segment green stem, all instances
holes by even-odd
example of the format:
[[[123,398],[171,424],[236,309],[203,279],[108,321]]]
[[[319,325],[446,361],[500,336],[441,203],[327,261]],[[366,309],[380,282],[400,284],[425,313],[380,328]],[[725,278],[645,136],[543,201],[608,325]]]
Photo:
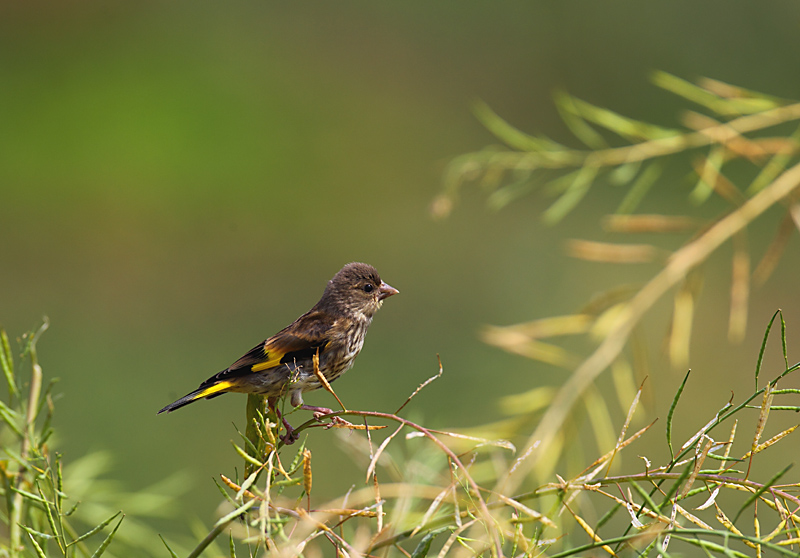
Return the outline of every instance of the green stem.
[[[263,433],[259,433],[257,425],[262,423],[261,417],[267,417],[267,401],[266,397],[255,394],[250,394],[247,396],[246,419],[246,438],[252,445],[246,445],[245,450],[250,456],[260,461],[263,459],[264,442],[262,438]],[[255,465],[246,460],[244,467],[244,478],[248,478],[251,473],[255,470]]]
[[[209,533],[188,556],[187,558],[198,558],[204,550],[224,531],[233,520],[232,519],[214,527]]]
[[[28,350],[31,360],[31,379],[26,412],[25,435],[22,440],[20,452],[23,462],[27,461],[31,448],[35,443],[35,424],[42,383],[42,370],[38,362],[36,343],[39,337],[49,326],[49,322],[46,318],[37,332],[33,335]],[[12,500],[11,518],[9,527],[10,553],[11,558],[17,557],[23,548],[21,543],[22,533],[21,523],[24,500],[23,494],[17,490]],[[14,481],[14,489],[20,489],[25,480],[25,474],[28,470],[27,466],[22,463]]]

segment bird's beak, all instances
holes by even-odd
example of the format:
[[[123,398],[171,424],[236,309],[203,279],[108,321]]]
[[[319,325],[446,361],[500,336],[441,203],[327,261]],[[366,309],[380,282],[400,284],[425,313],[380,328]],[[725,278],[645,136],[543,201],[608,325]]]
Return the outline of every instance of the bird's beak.
[[[378,300],[382,301],[383,300],[391,296],[399,293],[399,290],[398,290],[384,282],[381,282],[379,289],[379,293]]]

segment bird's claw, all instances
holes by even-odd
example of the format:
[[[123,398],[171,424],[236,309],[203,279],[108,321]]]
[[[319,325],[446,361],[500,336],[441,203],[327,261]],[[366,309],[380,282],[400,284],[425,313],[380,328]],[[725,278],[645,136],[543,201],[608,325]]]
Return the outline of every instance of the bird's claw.
[[[299,434],[292,428],[288,426],[286,433],[280,436],[280,438],[285,445],[290,445],[297,441]]]

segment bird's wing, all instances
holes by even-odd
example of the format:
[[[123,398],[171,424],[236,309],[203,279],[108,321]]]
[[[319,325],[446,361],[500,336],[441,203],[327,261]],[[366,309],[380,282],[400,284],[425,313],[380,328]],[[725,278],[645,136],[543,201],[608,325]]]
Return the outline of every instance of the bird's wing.
[[[275,335],[256,346],[226,369],[207,380],[201,387],[214,384],[221,381],[254,373],[258,373],[280,365],[305,360],[310,360],[315,353],[323,352],[328,342],[328,334],[335,320],[326,313],[312,310]]]

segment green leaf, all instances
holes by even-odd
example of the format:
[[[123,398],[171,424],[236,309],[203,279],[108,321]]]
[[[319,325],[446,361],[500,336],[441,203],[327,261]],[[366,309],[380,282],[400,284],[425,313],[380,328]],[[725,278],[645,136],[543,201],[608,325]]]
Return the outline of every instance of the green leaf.
[[[622,510],[622,505],[618,503],[614,503],[611,507],[598,521],[594,528],[595,532],[599,531],[603,525],[612,519],[621,508]]]
[[[239,504],[232,498],[224,487],[220,483],[216,478],[212,478],[213,481],[221,493],[224,498],[234,507]]]
[[[598,168],[593,166],[584,166],[578,173],[573,182],[560,198],[555,202],[544,212],[543,217],[544,222],[549,225],[557,224],[560,221],[580,202],[589,190],[598,172]]]
[[[241,515],[246,511],[255,505],[259,501],[255,499],[252,499],[227,514],[218,520],[214,525],[215,528],[221,527],[228,523],[237,517]]]
[[[779,175],[785,171],[787,166],[794,156],[793,154],[788,154],[778,153],[771,157],[769,161],[765,164],[759,173],[746,190],[746,195],[751,196],[759,192],[775,180]],[[789,139],[800,142],[800,127],[798,127]]]
[[[672,433],[672,421],[675,409],[689,377],[691,370],[688,370],[673,399],[672,403],[668,412],[666,430],[666,435],[671,458],[671,461],[674,461],[674,454],[671,437]]]
[[[59,547],[63,553],[65,547],[62,540],[63,536],[61,532],[58,530],[51,508],[54,504],[50,503],[46,498],[44,493],[39,483],[36,481],[36,487],[39,494],[45,503],[44,504],[44,508],[49,526],[56,540]]]
[[[781,310],[779,309],[774,313],[767,326],[760,349],[756,367],[754,376],[755,382],[755,389],[758,390],[758,379],[761,369],[766,346],[770,331],[776,317],[781,313],[781,321],[783,321]],[[785,342],[785,336],[784,338],[784,344]]]
[[[597,124],[626,139],[633,140],[645,140],[645,141],[675,137],[681,135],[678,130],[670,129],[626,117],[608,109],[597,106],[576,98],[572,98],[572,105],[580,115],[588,121]]]
[[[673,497],[678,491],[683,482],[688,478],[692,470],[695,462],[691,461],[686,465],[678,478],[665,494],[662,504],[658,508],[658,512],[666,506],[671,505],[671,501]]]
[[[652,499],[650,494],[640,485],[634,481],[629,484],[631,484],[637,493],[642,497],[645,504],[647,506],[652,510],[656,510],[658,507],[656,503]]]
[[[703,173],[699,178],[698,182],[689,196],[690,202],[696,205],[700,205],[706,201],[714,191],[714,186],[721,171],[725,160],[726,149],[718,146],[713,146],[710,150],[709,154],[705,161]]]
[[[412,553],[411,558],[425,558],[429,551],[434,538],[439,534],[448,528],[441,528],[439,529],[428,532],[420,541]]]
[[[41,558],[47,558],[44,552],[38,543],[29,529],[23,525],[20,526],[26,531],[30,538],[35,550],[38,557]]]
[[[636,161],[619,165],[614,170],[610,172],[608,178],[610,183],[616,186],[620,186],[628,183],[636,177],[641,167],[641,161]]]
[[[8,386],[10,395],[15,398],[18,394],[18,390],[14,376],[14,368],[13,357],[6,332],[4,329],[0,328],[0,365],[2,367]]]
[[[37,537],[42,539],[49,540],[55,538],[53,535],[36,530],[33,529],[25,525],[21,524],[20,523],[20,527],[30,535],[33,537]]]
[[[121,524],[124,519],[124,515],[123,515],[112,531],[109,534],[106,538],[97,549],[91,558],[99,558],[105,551],[111,542],[114,536],[121,525]]]
[[[786,324],[783,316],[782,311],[779,310],[781,322],[781,333],[782,351],[785,363],[785,366],[788,371],[789,365],[787,349],[786,332]]]
[[[502,187],[491,193],[487,199],[487,204],[491,210],[498,211],[513,201],[530,192],[533,188],[534,184],[530,179],[530,171],[525,170],[515,173],[520,175],[518,179]]]
[[[720,115],[729,116],[738,116],[744,114],[751,114],[775,108],[781,104],[775,100],[764,96],[745,98],[747,97],[725,98],[721,97],[705,89],[687,81],[662,71],[656,71],[652,76],[653,83],[662,88],[697,104],[705,107]]]
[[[661,176],[663,172],[663,165],[657,162],[648,165],[631,186],[617,209],[616,213],[621,214],[629,214],[634,212],[651,187]]]
[[[532,136],[521,131],[502,118],[484,102],[479,100],[473,103],[473,112],[478,120],[493,134],[511,148],[521,151],[547,151],[564,150],[565,147],[551,140]]]
[[[119,516],[122,512],[120,511],[98,525],[88,531],[73,541],[68,544],[71,545],[78,543],[90,537],[99,532],[111,523],[115,518]]]
[[[159,534],[159,537],[162,541],[169,552],[171,558],[179,558],[179,557],[171,548],[166,541],[163,536]]]
[[[570,130],[579,140],[592,149],[606,149],[608,145],[604,138],[586,122],[577,109],[574,98],[570,95],[564,92],[557,92],[555,95],[555,103],[560,115],[567,126]]]
[[[25,439],[25,434],[17,423],[19,416],[19,414],[5,405],[1,400],[0,403],[0,417],[20,439]]]
[[[733,523],[735,524],[741,514],[750,504],[758,499],[762,494],[768,490],[787,472],[795,465],[791,463],[774,475],[771,479],[752,494],[750,496],[744,503],[733,519]]]

